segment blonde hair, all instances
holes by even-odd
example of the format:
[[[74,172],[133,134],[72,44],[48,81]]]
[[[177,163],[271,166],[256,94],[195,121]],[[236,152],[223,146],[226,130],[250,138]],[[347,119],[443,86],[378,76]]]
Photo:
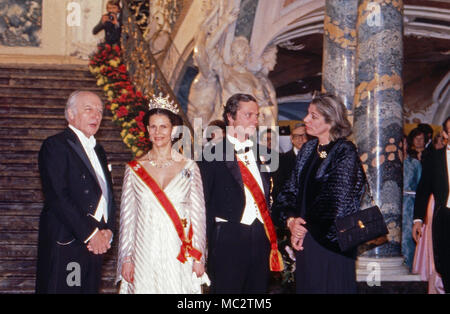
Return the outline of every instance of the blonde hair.
[[[325,122],[331,126],[330,131],[330,140],[334,141],[340,138],[346,138],[352,134],[352,127],[347,117],[347,110],[339,97],[331,94],[319,93],[314,95],[311,103],[315,105],[317,109],[324,118]]]

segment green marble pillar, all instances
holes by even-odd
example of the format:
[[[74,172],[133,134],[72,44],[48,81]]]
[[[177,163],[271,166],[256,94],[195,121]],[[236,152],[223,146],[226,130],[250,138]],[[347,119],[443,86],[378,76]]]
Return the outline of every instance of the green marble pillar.
[[[402,82],[403,46],[402,40],[403,28],[403,1],[385,0],[370,1],[366,0],[358,0],[356,68],[354,104],[354,129],[355,139],[369,182],[375,202],[381,209],[389,229],[388,242],[375,248],[365,247],[366,251],[362,255],[366,257],[386,258],[395,257],[401,258],[401,227],[403,178],[401,146],[403,130],[403,118],[402,111],[403,107]]]
[[[348,110],[349,119],[353,121],[353,103],[355,84],[355,67],[356,45],[356,27],[358,0],[326,0],[325,5],[323,51],[322,78],[322,91],[332,93],[339,96]]]

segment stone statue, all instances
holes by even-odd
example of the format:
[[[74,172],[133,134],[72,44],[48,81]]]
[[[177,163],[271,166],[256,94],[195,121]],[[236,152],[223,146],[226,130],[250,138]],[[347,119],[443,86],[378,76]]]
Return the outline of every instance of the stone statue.
[[[226,1],[222,0],[218,2],[202,24],[195,41],[194,60],[200,71],[192,84],[189,97],[188,116],[191,121],[195,117],[201,117],[203,125],[207,125],[211,120],[222,119],[223,106],[227,99],[236,93],[244,93],[254,95],[260,107],[260,125],[275,125],[277,121],[277,102],[274,88],[267,75],[274,67],[276,63],[276,46],[268,47],[258,62],[257,70],[251,69],[251,49],[247,38],[240,36],[233,39],[231,44],[225,38],[231,26],[237,19],[239,8],[232,5],[225,5]],[[217,19],[220,23],[213,23]]]
[[[171,29],[169,21],[169,15],[170,13],[164,1],[156,1],[150,4],[150,19],[145,34],[145,38],[149,43],[150,49],[155,59],[159,62],[163,56],[168,44],[170,40]]]
[[[256,75],[260,82],[264,95],[264,102],[260,103],[260,118],[259,124],[268,126],[277,124],[278,110],[276,94],[275,89],[272,83],[268,77],[268,73],[273,70],[276,64],[277,60],[277,45],[273,45],[267,47],[263,53],[262,57],[260,59],[260,70],[256,74]]]
[[[266,74],[276,65],[272,62],[263,62],[261,65],[261,70],[258,72],[251,71],[249,67],[251,53],[249,44],[247,39],[242,36],[238,36],[232,41],[231,48],[230,59],[227,63],[223,53],[221,67],[215,69],[220,81],[222,98],[225,102],[231,96],[236,93],[244,93],[253,95],[256,99],[260,107],[260,125],[275,125],[277,120],[277,112],[275,91]],[[222,107],[216,107],[213,118],[220,118],[222,113]]]
[[[228,13],[224,14],[218,25],[214,22],[218,19],[219,6],[217,4],[202,23],[195,39],[195,45],[193,57],[194,63],[198,68],[199,72],[195,78],[190,88],[188,110],[187,115],[192,125],[194,118],[201,118],[204,126],[214,119],[211,118],[215,107],[221,107],[220,85],[215,69],[220,66],[216,64],[221,58],[217,48],[219,43],[228,27],[237,19],[238,11],[234,10]]]

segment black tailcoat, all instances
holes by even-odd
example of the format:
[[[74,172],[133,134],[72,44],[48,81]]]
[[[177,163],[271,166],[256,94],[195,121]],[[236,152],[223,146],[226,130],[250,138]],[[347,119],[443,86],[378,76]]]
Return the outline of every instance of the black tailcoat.
[[[108,191],[108,220],[106,224],[103,219],[99,222],[93,218],[102,194],[94,169],[77,136],[71,129],[67,128],[62,132],[46,139],[42,145],[39,154],[39,167],[44,198],[44,207],[40,217],[39,231],[36,288],[36,293],[93,293],[97,292],[100,279],[100,270],[102,255],[95,255],[88,251],[85,241],[97,229],[109,229],[114,232],[115,220],[115,206],[113,194],[111,174],[108,169],[105,151],[100,144],[96,145],[95,150],[104,173]],[[67,276],[73,268],[67,265],[75,261],[80,267],[81,286],[75,285],[71,286],[67,285]]]
[[[256,231],[249,227],[240,223],[246,204],[244,185],[235,153],[233,145],[226,139],[216,144],[212,152],[220,155],[220,160],[204,161],[199,163],[204,189],[207,224],[208,256],[208,272],[212,280],[212,293],[265,293],[267,286],[266,280],[269,274],[268,264],[270,249],[270,244],[262,226],[259,222],[254,222]],[[256,158],[263,184],[265,197],[268,203],[270,190],[270,172],[261,172],[261,161]],[[262,281],[258,284],[261,290],[246,289],[243,281],[254,275]],[[250,259],[251,251],[260,246],[254,257],[259,261],[249,268],[247,263]],[[231,268],[236,269],[242,268],[239,273],[233,272],[232,279],[225,276]],[[216,222],[216,217],[222,218],[228,222]],[[231,261],[233,265],[229,263],[228,257],[235,256]]]
[[[414,219],[420,219],[424,220],[430,195],[433,194],[435,202],[432,225],[433,250],[436,269],[442,276],[444,280],[450,278],[450,210],[447,206],[447,199],[449,196],[449,181],[447,167],[446,147],[438,150],[434,150],[427,158],[424,162],[421,177],[416,192],[414,211]],[[446,287],[446,292],[449,292],[450,287]]]

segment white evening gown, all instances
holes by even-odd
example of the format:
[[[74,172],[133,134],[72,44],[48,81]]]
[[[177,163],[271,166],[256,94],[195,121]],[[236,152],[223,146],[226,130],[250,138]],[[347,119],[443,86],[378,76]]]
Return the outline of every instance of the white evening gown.
[[[121,200],[120,231],[117,274],[116,282],[121,280],[120,293],[183,294],[201,293],[200,283],[209,281],[206,274],[200,279],[192,272],[193,258],[191,257],[183,264],[177,258],[180,251],[181,241],[171,220],[150,189],[127,164],[126,166]],[[188,159],[184,169],[178,173],[166,187],[164,191],[178,213],[180,219],[187,219],[188,223],[184,230],[187,237],[189,224],[192,224],[194,233],[193,240],[193,246],[202,253],[202,263],[205,259],[206,235],[206,227],[205,208],[202,183],[199,169],[196,163]],[[135,265],[134,282],[131,284],[122,279],[121,272],[121,267],[123,260],[131,258]]]

